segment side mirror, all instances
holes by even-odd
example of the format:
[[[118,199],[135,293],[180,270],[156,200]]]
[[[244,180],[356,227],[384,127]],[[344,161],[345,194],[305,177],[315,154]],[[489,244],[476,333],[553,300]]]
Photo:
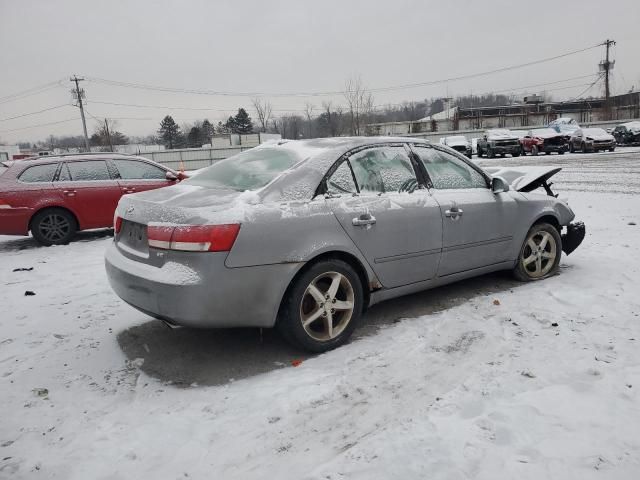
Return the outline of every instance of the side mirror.
[[[179,176],[175,173],[171,171],[166,171],[166,176],[165,174],[166,179],[170,181],[174,181],[178,180]]]
[[[492,182],[491,187],[494,194],[506,192],[510,190],[509,184],[508,184],[504,178],[497,176],[496,177],[492,177]]]

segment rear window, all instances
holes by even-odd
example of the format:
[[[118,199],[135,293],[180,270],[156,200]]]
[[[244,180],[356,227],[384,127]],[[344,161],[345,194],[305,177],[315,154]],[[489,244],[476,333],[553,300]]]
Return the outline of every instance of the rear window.
[[[20,181],[29,183],[40,182],[52,182],[54,176],[57,169],[58,165],[57,163],[52,163],[50,164],[46,164],[29,167],[22,172],[19,177]]]
[[[301,160],[294,152],[280,148],[255,148],[220,161],[209,167],[202,169],[196,176],[184,181],[190,184],[209,187],[219,187],[241,191],[258,189],[266,185],[277,176],[297,163]]]

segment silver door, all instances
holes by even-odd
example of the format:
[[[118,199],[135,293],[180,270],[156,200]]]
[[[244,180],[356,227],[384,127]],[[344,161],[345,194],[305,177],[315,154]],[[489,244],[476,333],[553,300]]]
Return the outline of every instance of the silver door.
[[[329,179],[329,206],[347,234],[367,260],[384,287],[390,288],[430,279],[435,276],[441,252],[442,222],[439,206],[427,190],[418,188],[418,183],[412,162],[404,145],[370,148],[351,155],[348,160],[343,162]],[[345,192],[351,188],[355,192]]]
[[[512,229],[516,216],[517,204],[509,193],[493,193],[487,180],[481,173],[461,159],[447,152],[431,147],[416,146],[414,148],[428,173],[432,186],[431,191],[440,208],[443,221],[443,251],[437,276],[445,276],[503,262],[509,260],[509,254],[513,242]]]

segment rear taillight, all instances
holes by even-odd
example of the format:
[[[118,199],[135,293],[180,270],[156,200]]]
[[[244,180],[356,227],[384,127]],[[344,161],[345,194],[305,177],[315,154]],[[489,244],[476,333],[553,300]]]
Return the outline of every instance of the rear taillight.
[[[117,234],[121,231],[122,223],[122,218],[117,215],[117,214],[118,213],[114,214],[114,233]]]
[[[240,229],[240,224],[224,224],[222,225],[191,225],[169,226],[157,226],[151,225],[147,227],[147,231],[148,243],[150,247],[173,250],[201,252],[206,251],[214,252],[219,251],[229,251],[233,245]]]

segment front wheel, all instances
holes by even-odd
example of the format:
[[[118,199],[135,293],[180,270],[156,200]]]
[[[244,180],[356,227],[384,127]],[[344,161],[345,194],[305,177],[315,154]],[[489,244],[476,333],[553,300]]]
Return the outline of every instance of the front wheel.
[[[33,217],[30,227],[33,237],[41,244],[46,246],[67,244],[75,234],[77,230],[76,220],[70,212],[60,208],[49,208],[38,213]]]
[[[613,148],[609,148],[609,152],[614,152],[615,151],[615,147],[611,147]]]
[[[277,326],[287,340],[296,346],[312,352],[324,352],[340,346],[348,340],[357,324],[363,308],[363,288],[359,277],[352,267],[342,260],[332,259],[314,264],[300,275],[291,286],[286,294],[281,307]]]
[[[562,246],[560,234],[554,226],[546,223],[540,223],[533,226],[528,232],[524,244],[522,245],[516,266],[513,271],[515,278],[521,281],[533,281],[542,279],[550,276],[556,273],[561,258]]]

